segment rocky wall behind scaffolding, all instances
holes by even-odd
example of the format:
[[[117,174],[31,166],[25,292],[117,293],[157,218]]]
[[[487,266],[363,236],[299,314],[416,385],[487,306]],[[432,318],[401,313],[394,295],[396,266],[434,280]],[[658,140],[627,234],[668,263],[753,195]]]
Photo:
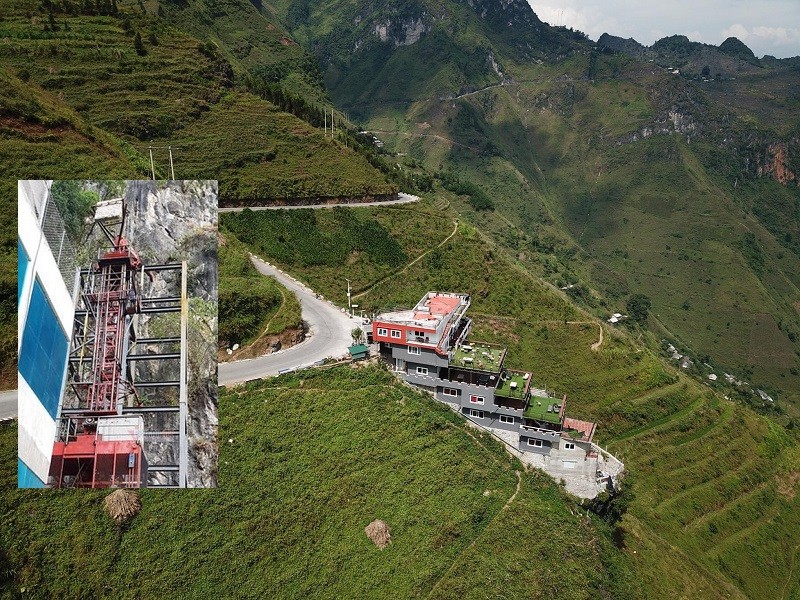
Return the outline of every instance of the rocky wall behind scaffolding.
[[[125,235],[136,249],[145,265],[174,263],[186,260],[188,264],[187,294],[188,298],[188,458],[187,487],[216,487],[217,459],[217,365],[216,356],[217,320],[217,183],[213,181],[128,181],[123,195],[128,212]],[[144,339],[180,335],[180,313],[171,313],[162,315],[138,315],[137,338]],[[180,271],[152,272],[143,277],[142,298],[171,297],[175,290],[180,290]],[[135,361],[133,365],[135,381],[178,380],[180,361]],[[174,462],[176,449],[172,439],[159,440],[158,436],[148,436],[145,449],[151,463],[155,461]],[[177,388],[144,388],[143,404],[173,403],[177,400],[166,396],[179,394]],[[145,430],[168,431],[173,427],[170,422],[145,424]],[[162,352],[179,351],[179,343],[172,347],[146,348],[137,352]],[[176,418],[172,413],[154,413],[148,418],[163,421]]]

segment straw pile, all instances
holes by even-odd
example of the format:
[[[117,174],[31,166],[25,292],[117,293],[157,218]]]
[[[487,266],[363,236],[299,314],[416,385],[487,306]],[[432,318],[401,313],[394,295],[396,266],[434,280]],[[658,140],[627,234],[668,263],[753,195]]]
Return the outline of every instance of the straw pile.
[[[391,542],[391,534],[387,523],[381,520],[374,520],[365,528],[365,532],[368,538],[381,550],[385,549]]]
[[[123,523],[131,519],[138,514],[141,508],[141,502],[139,496],[136,492],[125,489],[117,489],[106,497],[104,501],[106,511],[113,520],[119,524]]]

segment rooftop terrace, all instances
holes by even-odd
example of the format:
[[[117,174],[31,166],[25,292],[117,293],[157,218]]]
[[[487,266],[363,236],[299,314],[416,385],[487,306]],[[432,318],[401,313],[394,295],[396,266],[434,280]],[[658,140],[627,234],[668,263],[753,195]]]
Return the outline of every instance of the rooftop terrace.
[[[539,396],[531,396],[528,407],[523,414],[524,417],[540,421],[556,424],[561,423],[560,416],[561,401],[555,398]]]
[[[376,317],[376,321],[421,327],[427,329],[436,329],[443,320],[448,320],[460,311],[465,311],[469,304],[469,296],[464,294],[457,294],[434,292],[429,292],[421,299],[413,309],[382,313]]]
[[[519,399],[523,399],[527,392],[530,382],[530,374],[519,372],[508,372],[508,379],[504,380],[501,379],[495,390],[495,395],[508,398]]]
[[[454,367],[499,372],[501,368],[506,349],[505,348],[484,343],[465,344],[460,345],[454,350],[452,359],[450,361],[450,366]]]

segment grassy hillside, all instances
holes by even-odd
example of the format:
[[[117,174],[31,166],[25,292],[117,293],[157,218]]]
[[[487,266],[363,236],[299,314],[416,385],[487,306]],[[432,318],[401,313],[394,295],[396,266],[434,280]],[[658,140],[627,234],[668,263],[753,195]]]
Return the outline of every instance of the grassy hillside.
[[[46,597],[77,598],[111,593],[120,598],[161,597],[195,598],[236,594],[254,598],[481,597],[521,593],[527,597],[600,598],[636,597],[630,581],[624,558],[614,549],[602,527],[583,517],[552,481],[537,473],[526,473],[490,438],[465,428],[461,419],[428,397],[399,384],[390,374],[373,367],[355,370],[345,367],[278,378],[221,395],[219,488],[199,494],[142,492],[142,511],[130,524],[118,529],[102,511],[103,492],[62,493],[13,491],[15,426],[2,426],[0,537],[3,549],[0,588],[4,593]],[[381,552],[363,534],[366,525],[378,517],[391,527],[392,544]]]
[[[509,346],[509,367],[532,370],[534,384],[567,394],[571,414],[598,421],[598,441],[627,462],[636,495],[617,535],[650,597],[779,597],[785,592],[787,599],[800,588],[800,575],[793,567],[796,548],[800,457],[795,428],[784,428],[738,404],[727,401],[707,387],[679,373],[626,334],[604,326],[570,304],[563,293],[541,282],[519,260],[468,224],[458,224],[455,235],[442,244],[434,233],[444,227],[432,217],[405,229],[429,243],[407,252],[407,260],[388,275],[368,272],[364,258],[319,264],[281,253],[279,245],[262,244],[259,240],[329,239],[336,230],[332,215],[318,212],[311,222],[299,215],[288,220],[242,213],[234,226],[252,231],[252,244],[263,255],[343,304],[345,300],[340,278],[347,276],[357,284],[354,300],[365,310],[411,305],[430,289],[458,290],[472,295],[471,317],[476,321],[473,337]],[[352,209],[352,221],[383,220],[395,223],[416,214],[399,206],[380,209]],[[417,214],[443,215],[440,196],[416,207]],[[604,329],[603,343],[594,351],[601,325]],[[391,234],[403,248],[403,234]],[[282,229],[276,234],[274,228],[280,219]],[[228,214],[222,224],[232,227]]]
[[[301,326],[301,311],[299,303],[295,295],[290,293],[273,278],[261,275],[250,262],[247,251],[235,237],[226,235],[219,247],[219,312],[220,318],[219,339],[220,349],[226,349],[235,344],[248,345],[262,336],[279,334],[290,328],[297,328]]]
[[[222,200],[377,194],[395,192],[397,188],[362,157],[334,141],[325,141],[321,133],[299,118],[281,111],[272,103],[247,92],[245,75],[256,73],[258,67],[271,68],[269,45],[287,37],[246,2],[208,5],[199,1],[177,6],[148,3],[143,8],[132,2],[96,7],[25,2],[6,3],[0,34],[6,41],[0,49],[0,63],[13,69],[21,78],[56,95],[93,125],[125,140],[143,154],[153,144],[157,176],[169,176],[167,153],[163,146],[173,146],[176,174],[180,178],[218,178]],[[325,96],[320,87],[314,87],[313,72],[308,83],[279,78],[279,82],[296,96],[280,96],[284,110],[293,109],[301,95]],[[281,70],[302,75],[299,63],[310,63],[306,71],[313,71],[313,60],[298,49],[280,57]],[[270,97],[263,84],[256,89]],[[13,157],[24,166],[24,157]],[[236,31],[242,39],[234,40]]]
[[[0,384],[7,388],[16,387],[16,301],[13,294],[17,278],[16,265],[16,183],[18,179],[41,178],[69,178],[80,172],[87,177],[122,177],[128,174],[142,174],[144,167],[143,160],[132,147],[87,122],[56,97],[36,86],[27,84],[8,69],[0,66],[0,157],[0,195],[6,199],[0,210],[3,225],[0,229],[0,363]]]
[[[480,6],[473,10],[456,3],[405,3],[387,3],[359,14],[362,20],[352,35],[359,50],[345,54],[339,39],[329,33],[353,17],[341,3],[330,2],[316,8],[294,30],[321,59],[333,98],[385,141],[388,149],[442,173],[443,184],[456,178],[482,190],[491,201],[472,205],[495,206],[495,211],[477,211],[463,199],[454,203],[474,224],[515,253],[532,270],[560,287],[575,284],[575,295],[600,317],[624,309],[632,294],[646,294],[653,302],[651,329],[723,372],[729,372],[771,393],[790,416],[800,416],[800,246],[800,187],[800,147],[797,143],[796,71],[782,64],[755,66],[738,81],[705,82],[681,78],[654,64],[593,50],[588,44],[562,30],[563,53],[523,62],[508,37],[524,40],[523,34],[498,26]],[[367,88],[334,73],[344,59],[349,73],[362,69]],[[399,11],[384,43],[375,32],[394,10]],[[419,32],[418,19],[427,24],[417,41],[409,43],[409,30]],[[486,50],[486,59],[471,55],[471,47]],[[524,10],[512,2],[506,9],[510,16]],[[433,24],[426,15],[442,14]]]

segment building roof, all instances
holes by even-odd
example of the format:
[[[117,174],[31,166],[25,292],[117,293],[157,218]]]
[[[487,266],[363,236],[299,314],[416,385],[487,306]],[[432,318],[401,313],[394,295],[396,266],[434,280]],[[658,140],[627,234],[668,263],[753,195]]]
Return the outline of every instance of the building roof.
[[[348,347],[350,355],[354,358],[358,358],[366,356],[368,353],[368,349],[366,345],[361,344],[359,345],[355,345]]]
[[[461,309],[465,310],[469,300],[469,296],[464,294],[429,292],[421,299],[413,309],[407,310],[388,312],[380,314],[375,318],[375,322],[391,323],[400,325],[417,326],[428,329],[436,329],[442,321],[447,321]]]
[[[524,417],[540,421],[557,424],[561,422],[560,413],[561,405],[562,401],[551,397],[535,396],[531,396],[528,407],[523,413]]]
[[[505,348],[496,345],[479,342],[475,342],[470,344],[465,343],[460,345],[454,350],[452,358],[450,362],[450,366],[492,372],[499,372],[502,366],[503,360],[506,352]]]
[[[596,425],[596,423],[565,417],[563,424],[564,430],[573,430],[580,433],[580,436],[570,436],[576,439],[582,439],[586,441],[591,441]]]
[[[498,396],[517,399],[523,399],[527,394],[530,383],[530,374],[519,372],[508,372],[508,378],[500,380],[495,390],[495,395]]]

